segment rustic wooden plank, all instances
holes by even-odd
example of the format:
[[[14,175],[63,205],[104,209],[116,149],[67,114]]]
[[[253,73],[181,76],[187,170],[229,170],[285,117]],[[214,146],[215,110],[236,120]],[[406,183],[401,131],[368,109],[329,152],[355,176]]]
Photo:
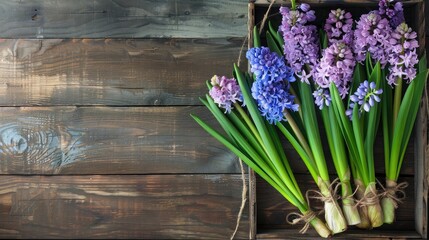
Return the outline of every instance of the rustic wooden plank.
[[[201,105],[197,97],[204,96],[207,92],[205,81],[210,79],[214,74],[231,76],[233,64],[237,60],[244,39],[232,39],[221,38],[217,39],[75,39],[69,40],[63,39],[35,40],[20,39],[0,40],[0,53],[2,61],[0,61],[0,106],[59,105]]]
[[[257,184],[256,182],[257,194],[256,192],[258,208],[257,213],[258,225],[258,229],[274,229],[278,228],[285,229],[299,229],[303,225],[291,225],[287,224],[286,219],[287,214],[291,212],[296,212],[297,210],[290,204],[266,182],[260,178],[257,178]],[[401,177],[398,182],[407,181],[410,185],[405,189],[406,197],[400,205],[396,212],[397,217],[396,222],[390,225],[386,224],[376,230],[386,230],[403,230],[414,231],[415,229],[415,198],[414,181],[412,177]],[[317,189],[316,185],[309,175],[303,175],[296,175],[297,181],[303,193],[309,189]],[[321,203],[316,200],[311,200],[311,206],[317,209],[322,207]],[[351,227],[349,228],[353,229],[355,228]]]
[[[189,114],[193,113],[200,116],[211,124],[216,126],[215,121],[203,107],[129,107],[125,108],[103,107],[27,107],[14,108],[6,107],[0,109],[0,169],[2,174],[133,174],[168,173],[237,173],[241,172],[236,156],[226,149],[193,121]]]
[[[241,203],[241,195],[242,183],[240,174],[232,175],[118,175],[102,176],[98,175],[78,176],[0,176],[0,238],[74,238],[113,238],[128,239],[132,238],[159,239],[226,239],[230,237],[236,226],[236,219]],[[248,212],[246,207],[237,235],[237,239],[245,239],[248,235]]]
[[[7,38],[146,38],[169,38],[173,37],[186,38],[241,37],[246,36],[246,12],[247,2],[240,0],[218,0],[214,1],[204,0],[169,0],[163,1],[143,0],[95,0],[91,1],[81,0],[51,0],[47,1],[43,0],[22,1],[18,0],[0,0],[0,38]]]

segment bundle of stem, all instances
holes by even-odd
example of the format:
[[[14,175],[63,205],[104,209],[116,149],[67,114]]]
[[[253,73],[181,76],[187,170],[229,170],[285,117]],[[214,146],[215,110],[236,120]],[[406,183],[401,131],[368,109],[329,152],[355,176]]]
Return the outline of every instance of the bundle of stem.
[[[408,86],[404,94],[402,90],[403,86],[403,80],[398,78],[398,83],[395,87],[394,92],[386,83],[384,87],[385,95],[382,108],[383,134],[384,140],[385,165],[386,177],[386,191],[383,195],[382,202],[385,223],[392,223],[395,218],[395,210],[398,205],[398,200],[396,196],[396,192],[401,190],[397,183],[399,175],[401,169],[405,154],[420,104],[420,102],[428,75],[426,56],[424,55],[419,62],[419,72],[412,82]]]
[[[321,237],[327,238],[331,235],[330,231],[322,221],[311,210],[298,185],[283,149],[279,138],[273,126],[263,119],[258,110],[255,101],[251,98],[249,84],[252,82],[249,75],[244,76],[237,66],[234,66],[235,75],[242,92],[247,111],[238,104],[234,104],[234,109],[229,115],[225,115],[209,96],[201,100],[217,120],[225,132],[226,136],[220,133],[208,125],[197,116],[192,115],[196,122],[199,124],[210,134],[232,151],[260,176],[272,186],[305,216],[306,225],[311,224]]]
[[[360,115],[357,103],[354,107],[351,121],[346,115],[344,104],[334,83],[331,83],[330,90],[332,101],[332,106],[348,149],[349,150],[351,167],[355,180],[358,184],[358,193],[361,186],[364,190],[361,194],[360,204],[367,208],[367,213],[371,226],[357,225],[359,226],[369,228],[382,226],[383,222],[383,216],[376,187],[376,180],[375,176],[373,148],[375,139],[377,132],[380,116],[380,112],[379,104],[375,104],[373,108],[368,113],[364,112]],[[381,68],[379,62],[375,66],[367,65],[368,69],[369,82],[375,82],[379,89],[384,82],[381,76]],[[365,218],[366,214],[361,212],[361,218]],[[369,60],[366,64],[371,64]]]
[[[306,166],[317,185],[324,201],[325,217],[328,226],[334,234],[342,232],[347,229],[347,222],[338,204],[336,194],[332,188],[321,140],[315,108],[315,104],[313,100],[311,85],[301,81],[296,81],[298,92],[291,85],[292,92],[295,96],[295,100],[300,106],[298,114],[284,112],[286,122],[277,123],[278,127],[298,153]],[[282,38],[279,33],[272,28],[271,24],[269,24],[269,29],[266,34],[267,38],[267,44],[271,51],[275,52],[280,56],[282,56],[283,43]],[[255,26],[254,31],[254,47],[260,47],[260,42],[258,32]],[[346,178],[346,175],[342,175],[343,179]]]

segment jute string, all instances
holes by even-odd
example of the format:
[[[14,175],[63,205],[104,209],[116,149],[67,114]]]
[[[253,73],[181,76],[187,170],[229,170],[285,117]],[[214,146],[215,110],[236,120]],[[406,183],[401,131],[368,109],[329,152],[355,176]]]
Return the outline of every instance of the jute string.
[[[300,229],[299,233],[303,234],[308,230],[310,226],[310,222],[319,215],[315,212],[311,210],[311,206],[310,201],[309,191],[307,191],[305,195],[308,207],[309,210],[303,214],[297,212],[293,212],[289,213],[286,217],[286,221],[288,224],[295,225],[301,222],[304,222],[304,226]],[[294,218],[291,221],[290,218]]]
[[[296,212],[292,212],[287,215],[286,218],[287,223],[292,224],[290,225],[295,225],[301,222],[304,222],[304,226],[302,228],[299,232],[303,234],[308,230],[310,226],[310,222],[318,215],[324,211],[323,209],[317,212],[317,213],[311,210],[311,204],[310,199],[316,199],[321,201],[325,203],[328,202],[333,202],[338,199],[337,194],[338,188],[342,185],[338,178],[330,184],[328,188],[330,193],[328,196],[323,195],[320,191],[311,189],[307,190],[305,195],[309,210],[303,214]],[[290,221],[291,216],[294,218]]]
[[[398,184],[394,181],[388,180],[386,180],[386,187],[385,187],[380,183],[379,183],[383,191],[380,195],[382,198],[386,198],[391,200],[393,205],[395,209],[399,207],[397,206],[406,198],[406,194],[404,190],[404,189],[408,187],[408,182],[402,182]],[[401,194],[398,196],[397,192]]]
[[[304,226],[300,229],[299,233],[303,234],[309,229],[310,225],[310,223],[317,215],[314,211],[310,210],[302,214],[296,212],[292,212],[287,215],[286,218],[287,223],[292,224],[290,225],[295,225],[301,222],[304,222]],[[292,217],[295,217],[291,220],[288,220]]]
[[[248,191],[246,183],[245,173],[243,164],[241,160],[242,159],[239,159],[242,181],[243,185],[242,192],[242,200],[238,215],[237,216],[236,224],[235,229],[233,233],[230,238],[232,240],[235,236],[238,230],[242,216],[247,200],[247,193]],[[274,4],[276,0],[273,0],[270,4],[266,12],[262,21],[261,26],[264,26],[264,25],[266,21],[269,16],[269,13],[273,4]],[[245,43],[246,43],[248,39],[247,35],[244,40],[240,50],[239,55],[237,62],[237,66],[240,66],[241,59],[242,53],[244,49]],[[261,32],[263,27],[261,27],[259,32]]]
[[[343,197],[341,197],[338,199],[345,200],[351,200],[347,202],[344,202],[343,200],[342,204],[346,206],[354,206],[356,207],[354,203],[356,202],[356,199],[354,197],[357,193],[359,189],[357,186],[354,191],[350,194]],[[349,181],[346,182],[340,181],[340,186],[341,186],[345,185],[347,188],[347,184],[349,184]]]
[[[246,180],[244,167],[241,159],[238,159],[240,166],[241,171],[242,187],[243,185],[242,192],[242,200],[238,215],[237,217],[235,230],[234,231],[230,238],[231,240],[234,239],[235,236],[238,230],[243,212],[245,206],[247,201],[247,195],[248,189],[246,184]]]
[[[278,13],[270,15],[269,14],[273,5],[276,1],[277,0],[272,0],[267,10],[264,15],[263,19],[259,23],[255,24],[256,26],[260,25],[259,33],[261,34],[263,29],[265,25],[266,20],[270,17],[278,14]],[[245,45],[248,40],[248,36],[246,36],[240,49],[240,50],[237,62],[237,65],[239,68],[241,60]]]
[[[373,188],[371,188],[370,192],[366,192],[363,197],[356,202],[355,207],[362,207],[375,205],[379,203],[379,196],[375,187]]]

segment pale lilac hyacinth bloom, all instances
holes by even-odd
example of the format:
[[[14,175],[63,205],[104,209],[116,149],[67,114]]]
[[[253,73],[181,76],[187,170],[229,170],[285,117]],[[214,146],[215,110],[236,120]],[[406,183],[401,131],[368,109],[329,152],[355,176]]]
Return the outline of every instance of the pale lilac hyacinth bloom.
[[[292,10],[286,7],[281,7],[280,12],[282,15],[282,23],[279,28],[280,32],[283,34],[285,58],[288,64],[301,79],[301,81],[309,82],[308,79],[311,75],[303,66],[307,64],[311,67],[315,66],[319,57],[319,40],[317,34],[317,30],[316,26],[308,24],[316,19],[314,10],[310,10],[310,6],[307,4],[300,4],[296,10]]]
[[[346,112],[346,114],[350,119],[352,118],[353,110],[356,104],[359,108],[359,114],[360,114],[365,111],[365,112],[369,112],[371,108],[375,105],[376,102],[380,102],[381,101],[380,96],[383,92],[383,90],[381,89],[376,89],[376,85],[374,81],[370,83],[366,80],[364,82],[360,84],[358,88],[354,94],[350,96],[350,103],[349,108]]]
[[[235,78],[228,78],[224,76],[220,77],[216,75],[211,78],[211,85],[213,86],[209,92],[209,95],[213,98],[214,102],[218,104],[219,107],[225,109],[225,113],[231,113],[232,105],[237,102],[243,102],[243,97],[239,86]]]
[[[351,45],[353,41],[353,31],[352,29],[353,21],[351,13],[339,8],[335,10],[331,10],[325,24],[324,28],[327,34],[328,40],[329,45],[339,41],[343,41],[346,45]]]
[[[402,4],[403,3],[390,0],[380,0],[379,3],[379,8],[378,12],[381,17],[386,18],[389,20],[390,26],[394,29],[402,23],[405,22],[403,8]]]
[[[337,87],[341,97],[343,98],[348,95],[349,85],[352,79],[355,65],[356,64],[351,48],[343,42],[336,42],[324,50],[322,54],[322,57],[317,66],[314,73],[314,80],[318,87],[323,88],[328,88],[332,81]],[[319,104],[319,108],[321,107]]]
[[[315,103],[319,108],[321,110],[325,107],[323,106],[328,106],[329,108],[331,101],[331,96],[328,89],[324,88],[318,88],[317,90],[313,92],[313,96],[315,99]]]
[[[407,80],[408,83],[414,79],[416,75],[416,70],[415,66],[418,62],[418,56],[416,51],[419,45],[416,39],[417,35],[406,23],[401,23],[395,30],[392,34],[392,37],[390,41],[391,45],[389,49],[390,52],[389,57],[389,74],[387,78],[389,85],[396,85],[400,79]]]
[[[390,41],[392,30],[387,19],[383,18],[375,11],[374,11],[367,14],[362,15],[357,23],[356,29],[354,33],[354,52],[356,56],[356,60],[359,62],[363,62],[366,58],[366,54],[369,52],[372,58],[373,59],[380,62],[381,66],[384,68],[387,63],[389,58],[388,56],[389,52],[387,50],[390,45]]]
[[[295,81],[292,69],[287,66],[282,58],[275,53],[270,51],[268,47],[263,47],[259,48],[250,48],[246,54],[251,66],[251,72],[255,73],[256,80],[251,87],[252,97],[256,100],[260,113],[272,124],[281,121],[286,120],[284,116],[284,111],[287,110],[298,111],[298,105],[294,103],[294,96],[289,92],[290,88],[289,83]]]

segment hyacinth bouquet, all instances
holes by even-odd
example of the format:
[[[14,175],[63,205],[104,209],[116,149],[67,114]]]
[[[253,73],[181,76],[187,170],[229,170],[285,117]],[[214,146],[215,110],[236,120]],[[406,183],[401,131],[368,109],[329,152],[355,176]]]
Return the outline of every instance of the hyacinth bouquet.
[[[297,4],[293,0],[290,7],[282,6],[279,12],[283,18],[278,27],[268,24],[263,45],[257,26],[253,32],[253,46],[246,53],[251,73],[243,73],[235,64],[233,77],[215,76],[207,84],[210,93],[200,100],[218,121],[220,128],[210,126],[197,116],[191,115],[206,131],[227,147],[290,202],[300,212],[290,214],[295,217],[290,223],[304,222],[303,234],[311,224],[322,238],[345,231],[348,225],[355,225],[360,228],[370,229],[395,220],[395,210],[400,202],[405,183],[398,183],[398,177],[411,134],[428,74],[425,57],[418,61],[416,34],[405,22],[401,3],[384,0],[380,0],[378,9],[354,18],[346,9],[333,9],[322,26],[313,25],[316,19],[315,13],[308,4]],[[282,134],[300,157],[318,188],[309,190],[303,194],[295,178],[291,162],[282,145],[280,134]],[[386,175],[385,186],[377,183],[375,172],[375,162],[384,160],[374,157],[374,146],[377,134],[383,134],[383,150]],[[323,201],[324,219],[318,217],[319,212],[310,207],[310,201]],[[338,179],[330,179],[328,170],[329,160],[333,163]],[[328,152],[322,143],[327,143]]]

